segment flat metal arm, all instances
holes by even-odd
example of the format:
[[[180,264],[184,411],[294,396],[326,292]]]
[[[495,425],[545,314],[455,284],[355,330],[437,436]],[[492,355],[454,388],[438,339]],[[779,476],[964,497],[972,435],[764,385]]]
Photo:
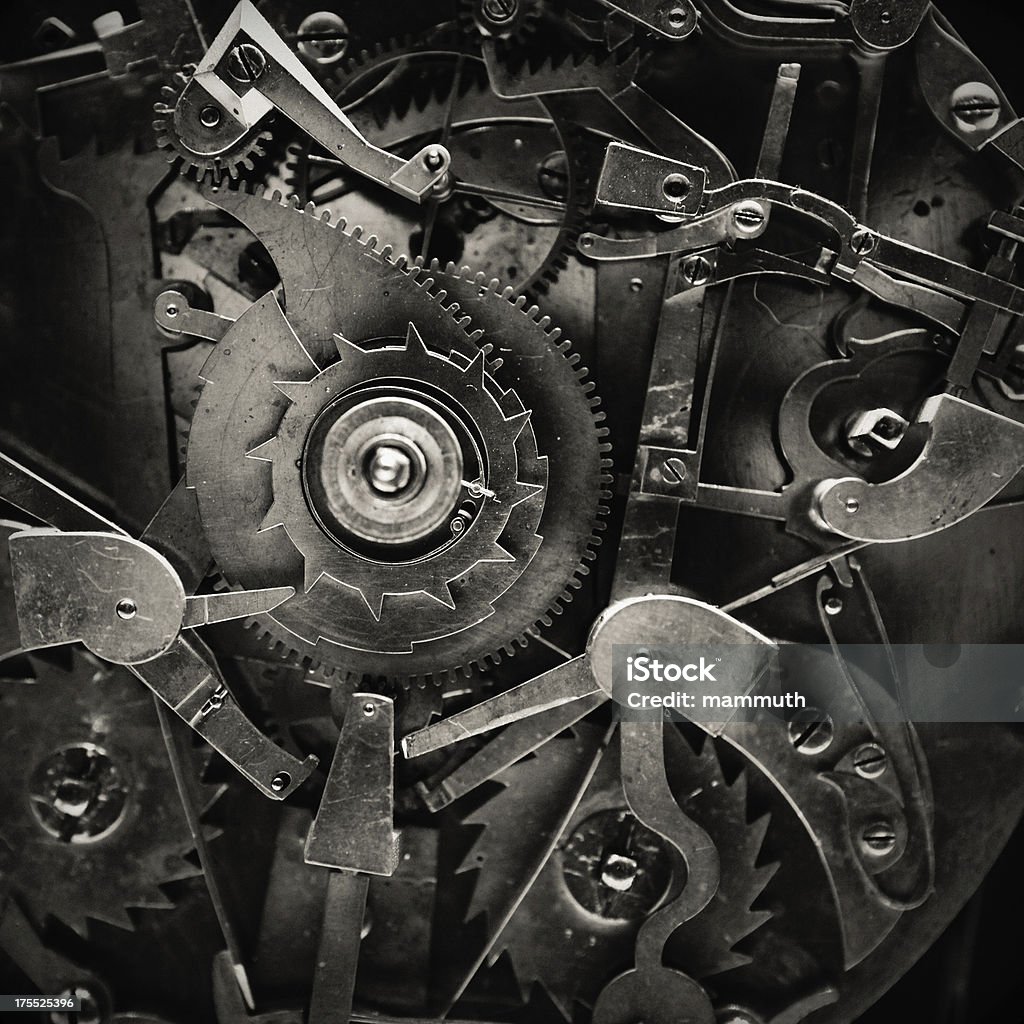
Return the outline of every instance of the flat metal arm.
[[[351,169],[419,203],[445,181],[451,158],[443,146],[428,146],[408,160],[371,145],[250,1],[241,0],[225,23],[178,100],[173,114],[173,127],[188,148],[199,155],[216,156],[238,142],[275,108]]]
[[[589,657],[581,655],[535,678],[432,725],[407,735],[402,741],[403,754],[409,759],[513,723],[597,692],[601,689],[590,671]]]

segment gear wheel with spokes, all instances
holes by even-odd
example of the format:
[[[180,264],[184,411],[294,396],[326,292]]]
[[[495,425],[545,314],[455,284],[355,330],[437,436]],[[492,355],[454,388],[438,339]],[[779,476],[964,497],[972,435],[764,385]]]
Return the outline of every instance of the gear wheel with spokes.
[[[310,661],[395,680],[444,674],[525,642],[526,633],[567,602],[594,554],[608,481],[600,414],[576,363],[545,320],[493,284],[397,262],[351,233],[294,206],[232,190],[206,189],[211,201],[240,220],[264,241],[281,274],[287,315],[272,294],[260,301],[223,337],[202,371],[203,387],[188,443],[188,475],[215,558],[227,578],[247,586],[294,584],[299,593],[258,623],[277,641]],[[471,309],[476,333],[470,334],[465,309]],[[502,360],[493,359],[491,344],[500,346]]]

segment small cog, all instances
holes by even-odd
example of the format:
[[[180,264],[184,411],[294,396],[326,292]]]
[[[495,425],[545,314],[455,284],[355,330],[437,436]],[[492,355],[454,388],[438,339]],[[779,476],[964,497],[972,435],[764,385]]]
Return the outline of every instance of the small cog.
[[[678,855],[660,836],[644,827],[625,806],[617,756],[617,741],[613,741],[549,861],[501,932],[499,942],[490,952],[489,964],[506,954],[524,997],[537,982],[569,1021],[576,1003],[591,1005],[605,985],[633,957],[637,933],[644,921],[685,885],[685,870]],[[722,862],[721,885],[707,908],[676,932],[666,949],[666,961],[700,980],[751,962],[735,946],[769,921],[770,913],[752,907],[778,867],[757,863],[770,819],[767,814],[748,824],[746,772],[727,782],[713,740],[705,735],[696,751],[680,731],[666,727],[666,767],[670,784],[683,810],[713,837]],[[513,835],[554,776],[556,739],[494,779],[504,787],[487,802],[461,819],[463,825],[483,827],[456,872],[479,871],[465,917],[468,923],[481,914],[493,918],[505,886],[495,875],[507,861],[509,847],[521,841]]]
[[[209,174],[216,182],[225,177],[237,179],[243,170],[253,171],[255,167],[254,158],[266,156],[267,146],[272,137],[269,131],[256,129],[240,133],[231,131],[229,115],[215,101],[203,102],[195,95],[194,64],[175,74],[174,85],[165,85],[161,91],[164,98],[153,106],[158,118],[152,123],[157,135],[157,144],[171,153],[170,162],[181,161],[182,171],[201,181]]]

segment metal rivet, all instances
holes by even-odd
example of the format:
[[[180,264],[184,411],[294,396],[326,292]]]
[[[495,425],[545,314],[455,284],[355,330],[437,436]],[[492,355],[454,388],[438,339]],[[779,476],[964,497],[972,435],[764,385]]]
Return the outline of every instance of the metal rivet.
[[[838,614],[842,611],[844,606],[841,598],[833,595],[826,598],[823,605],[824,609],[828,615],[833,616]]]
[[[443,151],[438,147],[430,147],[425,152],[423,158],[424,165],[428,170],[435,171],[444,166],[445,160]]]
[[[688,17],[688,13],[686,9],[682,7],[676,7],[671,9],[668,13],[667,19],[670,26],[675,29],[680,29],[687,23]]]
[[[637,293],[643,290],[644,284],[643,280],[638,277],[630,279],[629,287],[631,292]]]
[[[686,176],[677,172],[667,174],[663,182],[663,192],[666,198],[671,201],[677,203],[685,199],[692,189],[692,184]]]
[[[376,705],[370,701],[366,701],[362,707],[363,714],[367,717],[372,717],[376,711]]]
[[[561,201],[568,199],[570,181],[566,154],[562,151],[556,151],[545,157],[538,166],[538,182],[542,190],[549,198]]]
[[[200,111],[199,118],[202,125],[207,128],[216,128],[220,123],[222,119],[222,112],[218,107],[211,105],[206,105]]]
[[[132,598],[122,598],[117,603],[115,607],[116,614],[123,620],[129,620],[135,617],[138,611],[137,603]]]
[[[855,514],[859,511],[860,505],[858,499],[852,497],[845,500],[844,507],[846,512],[851,515]]]
[[[290,785],[292,780],[290,775],[287,771],[283,771],[276,774],[271,781],[271,789],[275,792],[281,792]]]

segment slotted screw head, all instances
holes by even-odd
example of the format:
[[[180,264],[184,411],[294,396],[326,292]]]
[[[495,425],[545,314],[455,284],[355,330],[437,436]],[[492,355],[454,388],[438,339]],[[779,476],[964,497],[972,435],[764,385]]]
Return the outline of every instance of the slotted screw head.
[[[704,284],[709,280],[712,268],[709,261],[705,257],[697,255],[685,260],[682,267],[682,275],[687,284],[695,287]]]
[[[852,763],[857,774],[866,779],[876,779],[884,773],[888,764],[888,758],[886,752],[880,745],[873,743],[868,743],[862,745],[853,752]]]
[[[956,88],[952,94],[950,104],[950,111],[955,127],[962,132],[969,133],[991,130],[997,126],[1001,112],[1001,101],[993,89],[985,83],[977,82],[967,82]]]
[[[884,856],[892,852],[895,848],[897,839],[894,828],[886,822],[879,822],[866,827],[861,834],[861,843],[864,850],[872,856]]]
[[[251,83],[260,77],[266,69],[266,57],[260,48],[254,44],[246,42],[236,45],[229,53],[226,64],[227,72],[237,81],[243,83]]]
[[[749,200],[737,204],[733,209],[732,216],[735,227],[740,234],[751,235],[759,233],[766,223],[766,213],[764,207],[758,202]]]
[[[834,723],[830,715],[816,707],[808,707],[797,710],[787,723],[789,739],[794,748],[801,754],[814,755],[822,752],[830,746],[834,737]]]

